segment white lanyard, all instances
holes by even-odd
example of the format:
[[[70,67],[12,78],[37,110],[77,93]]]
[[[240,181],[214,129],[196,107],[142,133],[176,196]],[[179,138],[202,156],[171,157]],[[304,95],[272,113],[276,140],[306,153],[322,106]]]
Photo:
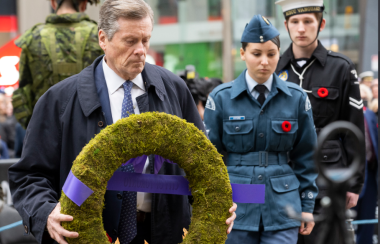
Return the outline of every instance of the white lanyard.
[[[299,85],[302,89],[302,85],[304,77],[303,76],[307,69],[313,64],[316,59],[314,59],[302,72],[302,74],[299,74],[294,68],[292,64],[291,63],[292,70],[293,68],[294,73],[298,75],[300,80],[300,85]],[[308,93],[312,93],[312,91],[310,91],[303,89],[304,91]]]

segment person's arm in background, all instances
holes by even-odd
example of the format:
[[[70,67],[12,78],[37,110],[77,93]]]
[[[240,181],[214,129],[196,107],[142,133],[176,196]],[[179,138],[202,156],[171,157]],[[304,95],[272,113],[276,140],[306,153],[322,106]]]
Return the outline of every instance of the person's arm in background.
[[[357,126],[364,135],[364,125],[363,106],[363,102],[361,98],[360,93],[357,77],[353,71],[355,70],[354,66],[350,61],[350,65],[347,65],[346,78],[345,76],[342,84],[345,86],[342,102],[342,107],[340,113],[340,120],[344,120],[352,123]],[[351,208],[357,205],[358,198],[364,183],[365,165],[365,146],[363,143],[359,148],[351,141],[353,140],[350,136],[346,135],[341,135],[342,140],[344,149],[347,156],[347,167],[351,164],[355,154],[359,153],[362,154],[363,162],[361,162],[360,167],[356,172],[357,173],[353,176],[351,188],[347,193],[346,206],[347,209]]]
[[[23,128],[26,128],[28,124],[32,114],[32,97],[35,97],[32,93],[32,89],[33,79],[28,63],[30,62],[31,56],[28,50],[28,45],[32,36],[32,32],[33,31],[29,30],[16,41],[16,45],[22,48],[19,65],[19,87],[13,94],[12,100],[12,104],[14,109],[14,115]]]
[[[302,217],[311,220],[313,219],[313,213],[316,197],[318,193],[318,189],[315,182],[318,174],[317,175],[316,166],[313,157],[314,153],[314,149],[317,142],[317,135],[315,129],[310,102],[306,94],[303,92],[299,107],[298,126],[297,137],[293,146],[293,148],[289,153],[289,157],[294,166],[293,170],[300,183],[299,190],[302,209]],[[314,227],[314,221],[305,222],[301,222],[301,226],[298,232],[303,235],[309,235]]]

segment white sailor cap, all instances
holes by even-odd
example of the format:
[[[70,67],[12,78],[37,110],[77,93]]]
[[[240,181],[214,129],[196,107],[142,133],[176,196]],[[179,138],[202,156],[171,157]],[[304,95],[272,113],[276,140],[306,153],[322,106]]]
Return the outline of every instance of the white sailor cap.
[[[315,13],[322,12],[324,11],[324,7],[323,0],[281,0],[276,2],[275,3],[275,4],[280,5],[282,8],[283,13],[285,17],[289,17],[294,15],[308,13]]]
[[[366,77],[373,77],[374,76],[374,72],[370,71],[367,71],[363,72],[359,74],[359,78],[362,79]]]

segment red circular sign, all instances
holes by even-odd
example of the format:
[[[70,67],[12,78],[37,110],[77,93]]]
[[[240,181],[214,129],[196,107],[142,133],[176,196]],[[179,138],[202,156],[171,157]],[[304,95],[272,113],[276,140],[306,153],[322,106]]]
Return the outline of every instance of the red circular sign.
[[[284,132],[289,132],[291,129],[291,125],[289,121],[284,121],[282,124],[282,128]]]
[[[319,88],[318,91],[318,95],[322,98],[329,96],[328,95],[328,90],[325,88]]]

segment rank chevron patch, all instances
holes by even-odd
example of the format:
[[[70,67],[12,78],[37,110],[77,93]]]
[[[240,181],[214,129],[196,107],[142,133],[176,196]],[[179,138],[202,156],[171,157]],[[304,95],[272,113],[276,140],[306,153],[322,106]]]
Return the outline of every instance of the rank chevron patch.
[[[363,100],[361,99],[362,100],[357,100],[351,97],[349,97],[350,102],[349,103],[350,105],[360,110],[361,109],[363,108]]]

